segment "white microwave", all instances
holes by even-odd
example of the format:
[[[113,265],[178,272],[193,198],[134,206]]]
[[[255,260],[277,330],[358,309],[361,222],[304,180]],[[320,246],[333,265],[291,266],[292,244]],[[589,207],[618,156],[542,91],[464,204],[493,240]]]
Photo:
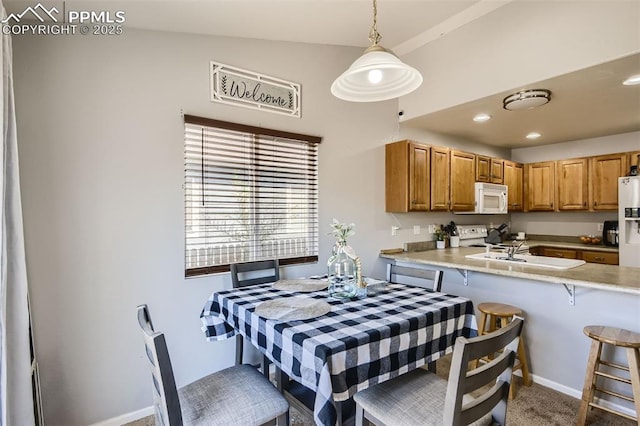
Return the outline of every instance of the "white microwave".
[[[508,211],[508,187],[505,185],[488,183],[476,182],[475,185],[475,206],[474,213],[483,214],[506,214]]]

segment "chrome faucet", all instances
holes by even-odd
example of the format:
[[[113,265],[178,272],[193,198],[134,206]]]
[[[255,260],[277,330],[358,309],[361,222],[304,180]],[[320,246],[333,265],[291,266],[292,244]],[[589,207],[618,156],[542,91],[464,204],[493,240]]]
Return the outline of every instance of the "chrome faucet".
[[[520,241],[514,240],[511,245],[512,246],[508,247],[506,251],[507,255],[507,260],[516,260],[514,256],[525,242],[525,240]]]

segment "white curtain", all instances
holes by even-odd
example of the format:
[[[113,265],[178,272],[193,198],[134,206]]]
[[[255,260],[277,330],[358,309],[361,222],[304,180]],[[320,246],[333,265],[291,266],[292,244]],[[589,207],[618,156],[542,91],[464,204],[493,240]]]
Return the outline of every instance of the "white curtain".
[[[11,37],[1,32],[2,84],[2,112],[0,116],[2,133],[2,146],[0,150],[0,209],[1,219],[0,238],[1,242],[0,253],[0,396],[1,407],[0,426],[11,426],[34,425],[34,416],[31,377],[31,365],[29,345],[29,317],[27,299],[28,295],[18,161],[18,154],[14,100]],[[6,12],[0,0],[0,9],[3,20],[6,16]]]

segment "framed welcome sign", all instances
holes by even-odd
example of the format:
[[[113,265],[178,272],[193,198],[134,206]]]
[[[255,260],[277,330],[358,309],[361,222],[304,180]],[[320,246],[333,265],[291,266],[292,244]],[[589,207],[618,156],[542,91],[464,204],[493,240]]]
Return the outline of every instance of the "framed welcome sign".
[[[293,116],[300,118],[301,114],[300,105],[300,84],[287,81],[255,72],[249,71],[212,61],[210,67],[211,101]]]

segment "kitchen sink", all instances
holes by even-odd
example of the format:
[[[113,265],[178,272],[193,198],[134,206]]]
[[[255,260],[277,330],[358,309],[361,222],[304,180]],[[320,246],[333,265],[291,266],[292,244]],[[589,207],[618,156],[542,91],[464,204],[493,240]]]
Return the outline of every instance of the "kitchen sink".
[[[509,259],[505,253],[500,253],[492,252],[486,253],[482,253],[467,255],[464,257],[471,259],[514,264],[518,265],[563,270],[574,268],[582,265],[586,263],[585,261],[576,259],[567,259],[551,257],[538,256],[519,254],[514,255],[512,259]]]

